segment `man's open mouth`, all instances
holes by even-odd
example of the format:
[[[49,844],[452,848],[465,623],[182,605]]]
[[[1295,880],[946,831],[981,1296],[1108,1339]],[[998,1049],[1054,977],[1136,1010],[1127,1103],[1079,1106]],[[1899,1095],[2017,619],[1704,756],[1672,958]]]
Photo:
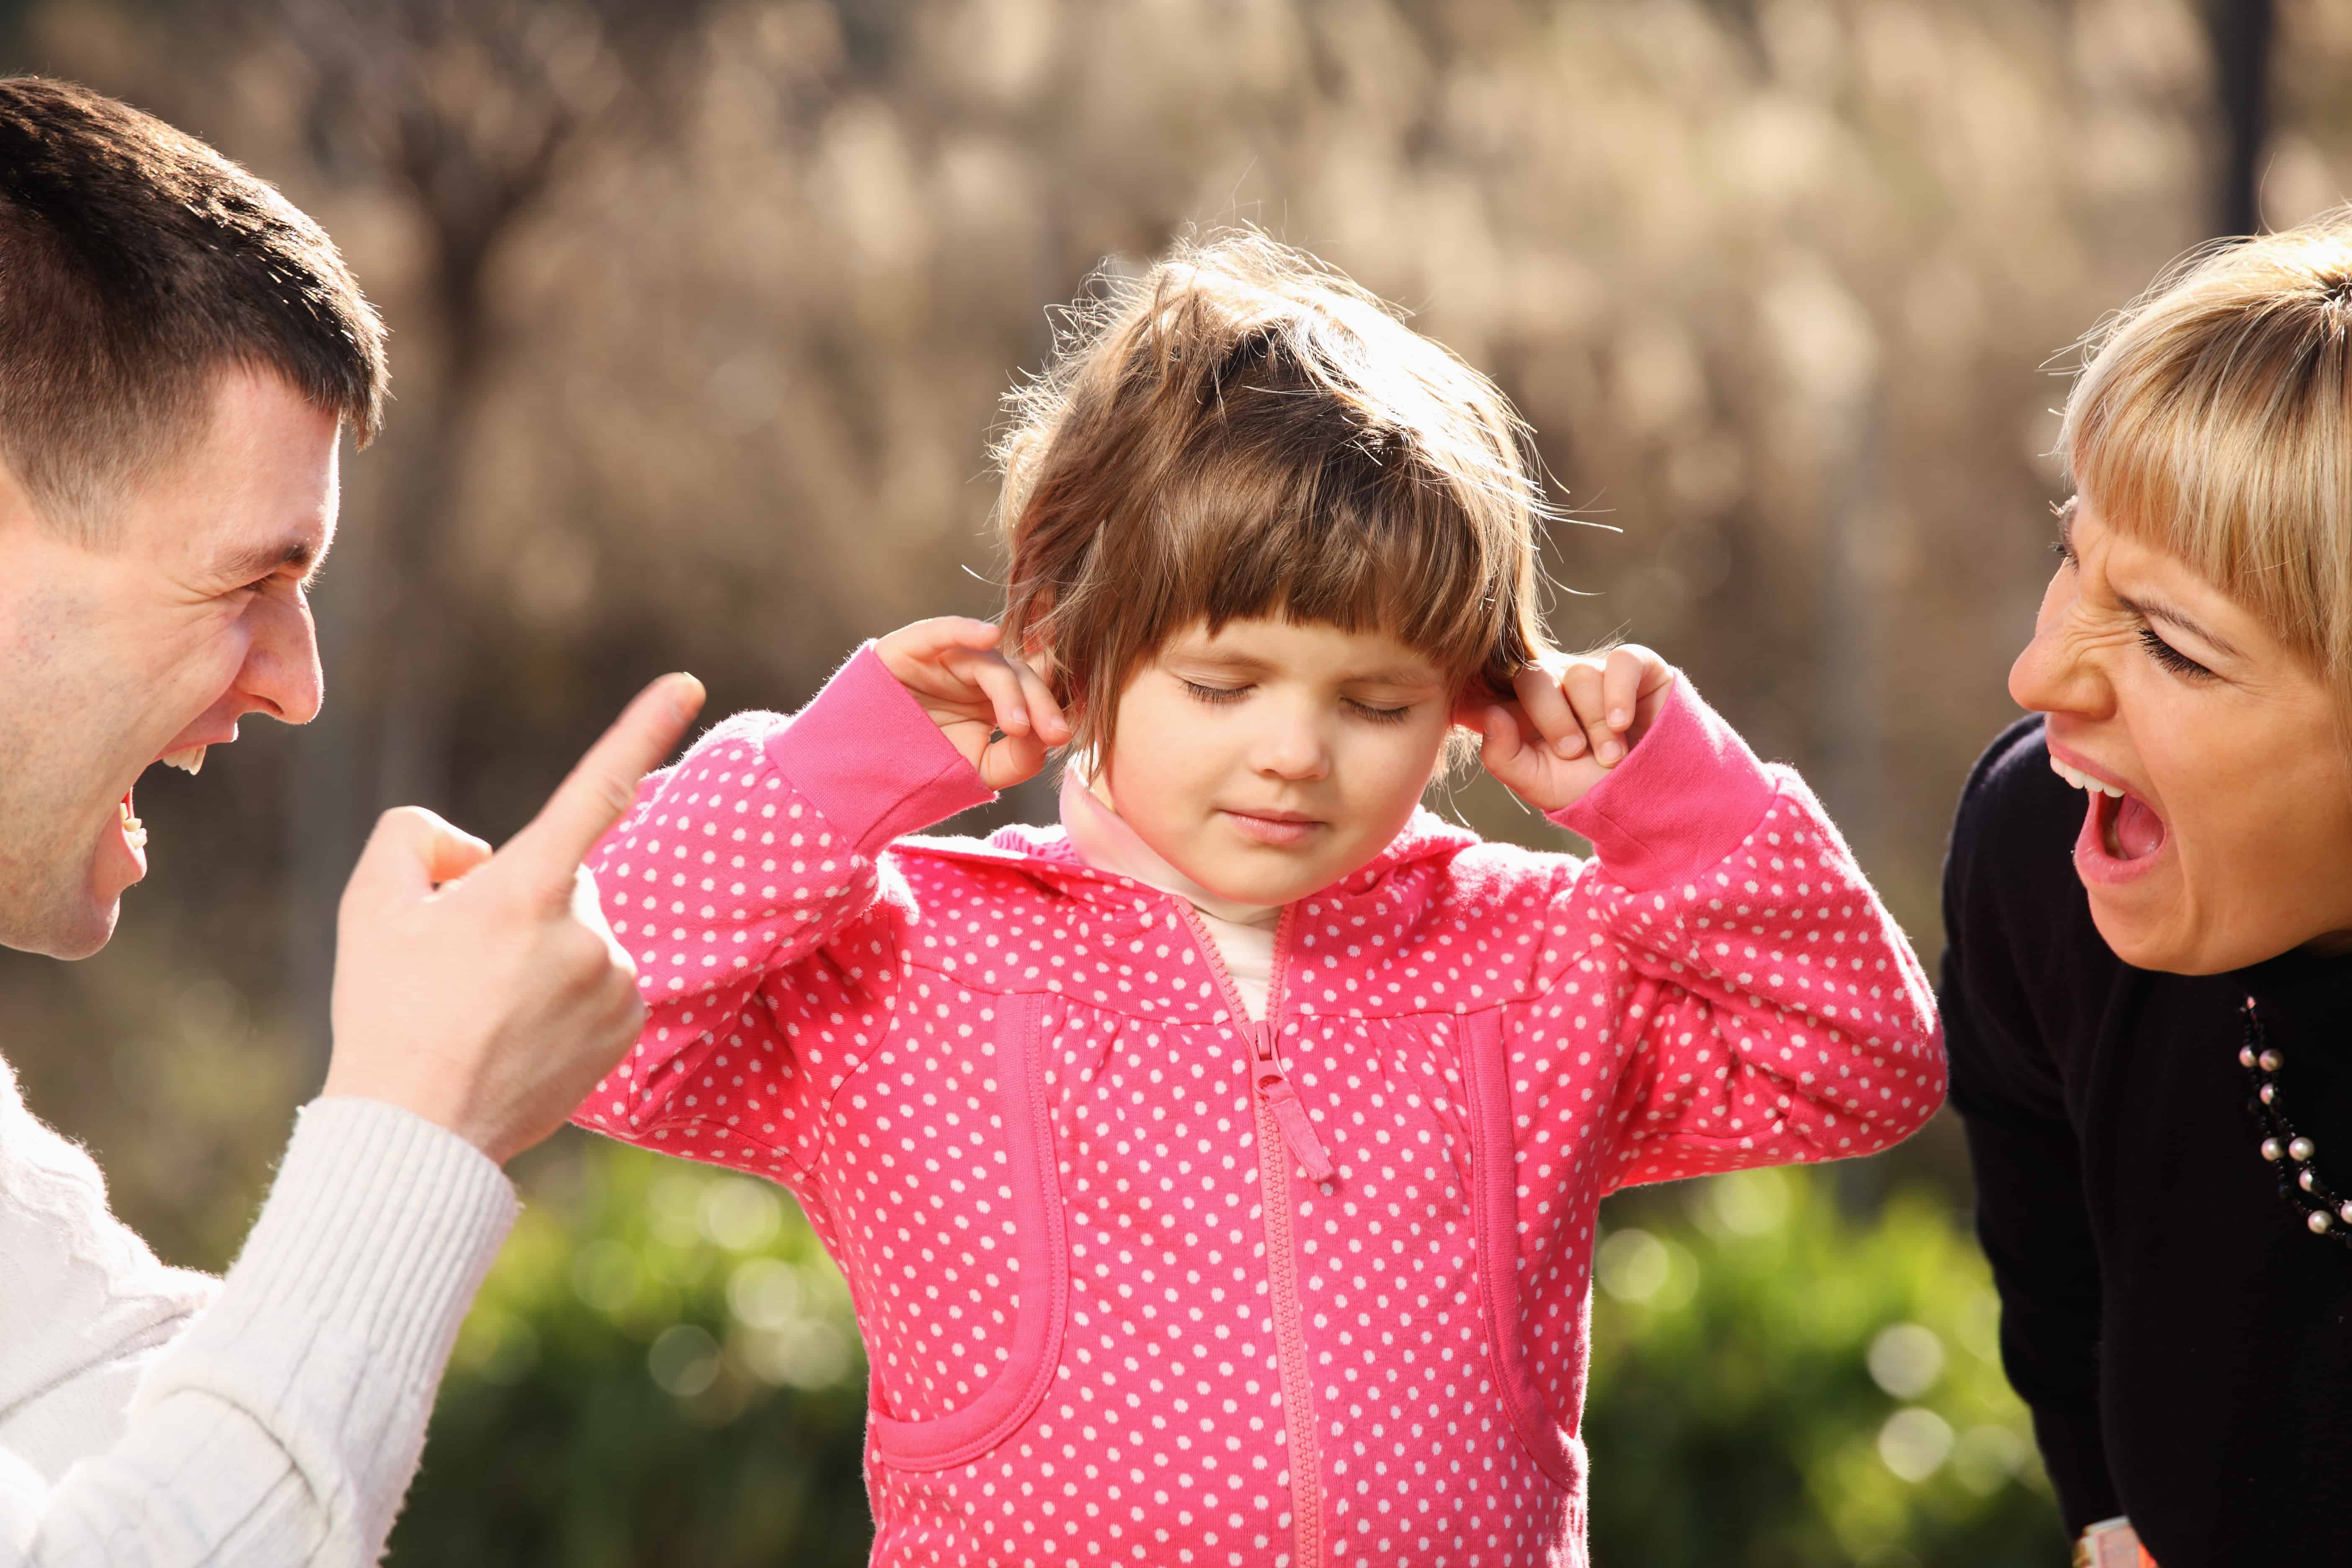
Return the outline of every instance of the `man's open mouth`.
[[[143,852],[148,841],[147,830],[135,812],[133,801],[135,784],[132,789],[126,790],[119,803],[120,823],[125,843],[135,852]],[[160,763],[176,768],[194,775],[200,773],[210,742],[181,748],[164,754],[157,759]]]

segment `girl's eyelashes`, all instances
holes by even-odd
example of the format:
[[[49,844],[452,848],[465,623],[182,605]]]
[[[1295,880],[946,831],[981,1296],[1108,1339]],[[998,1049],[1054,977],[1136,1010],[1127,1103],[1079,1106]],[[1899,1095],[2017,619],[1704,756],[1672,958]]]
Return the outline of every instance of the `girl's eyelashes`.
[[[1249,686],[1227,688],[1208,685],[1180,677],[1180,682],[1191,698],[1207,704],[1220,706],[1238,701],[1253,689]],[[1390,708],[1379,707],[1349,700],[1346,705],[1360,717],[1376,723],[1391,724],[1402,722],[1411,711],[1411,705]]]
[[[2194,679],[2211,679],[2212,671],[2166,642],[2151,627],[2142,626],[2138,633],[2139,640],[2145,651],[2162,667],[2177,675]]]

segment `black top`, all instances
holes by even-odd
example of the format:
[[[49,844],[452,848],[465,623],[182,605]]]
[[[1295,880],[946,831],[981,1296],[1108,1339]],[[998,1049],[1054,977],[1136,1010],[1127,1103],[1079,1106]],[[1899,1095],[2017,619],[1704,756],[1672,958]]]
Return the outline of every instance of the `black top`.
[[[1950,1100],[1964,1119],[1978,1188],[1978,1227],[2003,1301],[2001,1347],[2010,1380],[2032,1409],[2038,1438],[2070,1529],[2126,1512],[2161,1567],[2352,1562],[2352,1247],[2310,1232],[2264,1159],[2239,1051],[2246,1035],[2239,1005],[2254,996],[2271,1045],[2283,1054],[2278,1101],[2317,1148],[2311,1163],[2338,1191],[2352,1191],[2352,960],[2293,952],[2233,973],[2199,978],[2137,970],[2122,963],[2099,937],[2070,859],[2087,799],[2051,773],[2039,718],[2011,727],[1979,761],[1961,799],[1945,876],[1946,952],[1941,998],[1950,1060]]]

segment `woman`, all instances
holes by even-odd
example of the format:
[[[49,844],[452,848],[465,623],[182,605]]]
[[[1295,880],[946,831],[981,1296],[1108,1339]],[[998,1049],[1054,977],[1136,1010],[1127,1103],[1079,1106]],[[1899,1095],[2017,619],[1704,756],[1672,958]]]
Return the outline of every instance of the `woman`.
[[[2070,1529],[2125,1515],[2162,1566],[2352,1561],[2352,213],[2192,258],[2108,328],[2072,390],[2060,440],[2077,493],[2060,513],[2059,563],[2009,688],[2032,716],[1997,741],[1968,782],[1947,866],[1944,988],[1953,1102],[1964,1116],[1979,1186],[1979,1226],[2003,1300],[2002,1348],[2010,1378],[2029,1405]]]

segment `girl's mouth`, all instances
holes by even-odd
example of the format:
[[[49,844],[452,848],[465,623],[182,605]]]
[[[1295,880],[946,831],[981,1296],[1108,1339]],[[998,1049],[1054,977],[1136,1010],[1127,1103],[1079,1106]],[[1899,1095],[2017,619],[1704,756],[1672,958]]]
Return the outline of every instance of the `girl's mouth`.
[[[1243,837],[1270,847],[1284,847],[1294,846],[1307,839],[1320,824],[1311,819],[1268,816],[1228,809],[1224,814],[1232,825]]]

